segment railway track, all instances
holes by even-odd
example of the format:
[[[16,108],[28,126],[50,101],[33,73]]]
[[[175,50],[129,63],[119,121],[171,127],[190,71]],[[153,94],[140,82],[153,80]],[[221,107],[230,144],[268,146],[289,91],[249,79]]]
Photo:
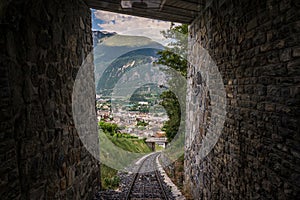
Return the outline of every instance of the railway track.
[[[136,163],[134,165],[130,166],[135,173],[126,173],[122,172],[118,175],[120,179],[120,186],[118,191],[108,190],[110,191],[100,191],[96,196],[95,200],[156,200],[174,200],[174,198],[170,188],[165,184],[162,176],[157,168],[156,160],[160,153],[155,153],[149,155]]]
[[[157,153],[158,154],[153,154],[143,159],[138,168],[137,173],[134,174],[129,189],[126,194],[126,200],[130,200],[128,199],[135,200],[139,199],[148,200],[171,200],[169,192],[170,193],[164,185],[164,183],[160,174],[158,171],[156,164],[156,159],[159,154]]]

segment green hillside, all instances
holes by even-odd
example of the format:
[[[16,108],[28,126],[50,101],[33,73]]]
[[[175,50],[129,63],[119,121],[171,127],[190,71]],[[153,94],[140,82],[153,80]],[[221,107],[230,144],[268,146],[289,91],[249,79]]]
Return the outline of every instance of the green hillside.
[[[107,152],[100,152],[104,155],[99,156],[105,159],[105,163],[112,163],[115,156],[122,158],[124,158],[119,162],[124,164],[128,161],[122,156],[122,152],[115,154],[113,153],[114,145],[117,147],[122,149],[126,151],[137,153],[150,153],[151,151],[149,147],[148,147],[143,139],[138,139],[128,134],[124,134],[118,133],[118,129],[117,125],[101,121],[99,124],[102,130],[99,133],[100,145],[107,145],[106,148]],[[118,187],[119,181],[117,175],[117,170],[107,166],[101,163],[101,181],[103,190],[110,189],[114,189]],[[105,156],[108,151],[112,156]],[[105,142],[106,138],[112,143]]]
[[[114,144],[120,148],[121,148],[127,151],[139,153],[144,153],[151,152],[151,151],[144,141],[145,140],[126,138],[121,138],[110,136],[107,137],[112,141],[113,145]],[[115,189],[117,188],[119,184],[119,180],[117,176],[118,171],[117,170],[107,166],[103,164],[101,164],[101,179],[102,189],[104,190],[111,189]]]
[[[145,140],[139,139],[121,138],[114,137],[110,136],[107,137],[112,141],[112,143],[121,148],[127,151],[138,153],[146,153],[151,152],[151,151],[144,141]]]

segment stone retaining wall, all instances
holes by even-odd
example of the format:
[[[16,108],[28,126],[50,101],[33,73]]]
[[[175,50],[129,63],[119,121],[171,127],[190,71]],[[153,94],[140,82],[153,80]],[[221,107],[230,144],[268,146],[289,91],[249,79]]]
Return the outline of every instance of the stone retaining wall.
[[[74,81],[77,72],[83,60],[92,49],[91,18],[90,10],[82,0],[45,1],[41,0],[27,0],[23,1],[6,1],[1,4],[1,32],[0,36],[1,52],[1,66],[0,71],[1,93],[0,105],[1,109],[0,141],[1,168],[0,199],[91,199],[100,185],[99,168],[98,162],[92,158],[83,146],[77,134],[72,117],[72,93]]]
[[[256,0],[252,1],[207,1],[206,6],[190,27],[190,55],[191,65],[189,69],[188,82],[189,92],[187,110],[187,139],[185,155],[185,178],[187,188],[193,192],[194,199],[295,199],[300,196],[300,151],[299,147],[300,135],[299,121],[300,91],[300,38],[299,2],[290,0],[280,1],[273,0],[267,1]],[[225,122],[219,139],[211,152],[203,160],[200,149],[204,146],[201,140],[208,134],[212,134],[210,127],[225,116]],[[223,80],[221,85],[217,81],[215,87],[209,88],[209,80],[212,84],[217,78],[217,72],[211,67],[202,74],[203,55],[204,51],[202,47],[206,50],[217,67]],[[226,108],[226,115],[216,108],[215,102],[220,103],[224,101]],[[222,84],[227,98],[223,101]],[[217,112],[217,116],[211,116]]]

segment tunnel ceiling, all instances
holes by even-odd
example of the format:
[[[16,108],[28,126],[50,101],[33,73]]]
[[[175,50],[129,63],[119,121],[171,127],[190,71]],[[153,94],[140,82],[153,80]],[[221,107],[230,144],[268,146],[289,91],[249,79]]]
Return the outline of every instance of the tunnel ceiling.
[[[204,0],[84,0],[90,8],[125,14],[155,19],[190,24],[204,6]]]

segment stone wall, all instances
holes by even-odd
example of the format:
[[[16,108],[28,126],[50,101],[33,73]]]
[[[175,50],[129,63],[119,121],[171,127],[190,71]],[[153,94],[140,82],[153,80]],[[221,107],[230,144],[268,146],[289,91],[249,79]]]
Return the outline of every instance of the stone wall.
[[[100,185],[99,168],[98,162],[89,154],[83,146],[74,127],[72,112],[72,90],[77,71],[83,60],[92,48],[91,19],[90,10],[82,0],[45,1],[41,0],[26,0],[24,1],[7,1],[1,2],[0,14],[1,20],[0,49],[1,53],[0,68],[1,95],[0,106],[1,110],[0,139],[0,166],[0,199],[91,199]]]
[[[188,76],[188,95],[187,132],[185,158],[185,179],[187,188],[193,192],[194,199],[295,199],[300,196],[300,130],[299,125],[300,111],[300,24],[299,1],[288,0],[280,1],[275,0],[263,1],[259,0],[249,1],[212,1],[207,1],[206,6],[190,27],[190,59],[191,63]],[[222,127],[220,136],[211,152],[205,157],[206,153],[202,139],[207,135],[217,133],[211,130],[223,117],[226,121]],[[226,106],[226,113],[222,112],[222,101]],[[216,81],[221,77],[222,83]]]

